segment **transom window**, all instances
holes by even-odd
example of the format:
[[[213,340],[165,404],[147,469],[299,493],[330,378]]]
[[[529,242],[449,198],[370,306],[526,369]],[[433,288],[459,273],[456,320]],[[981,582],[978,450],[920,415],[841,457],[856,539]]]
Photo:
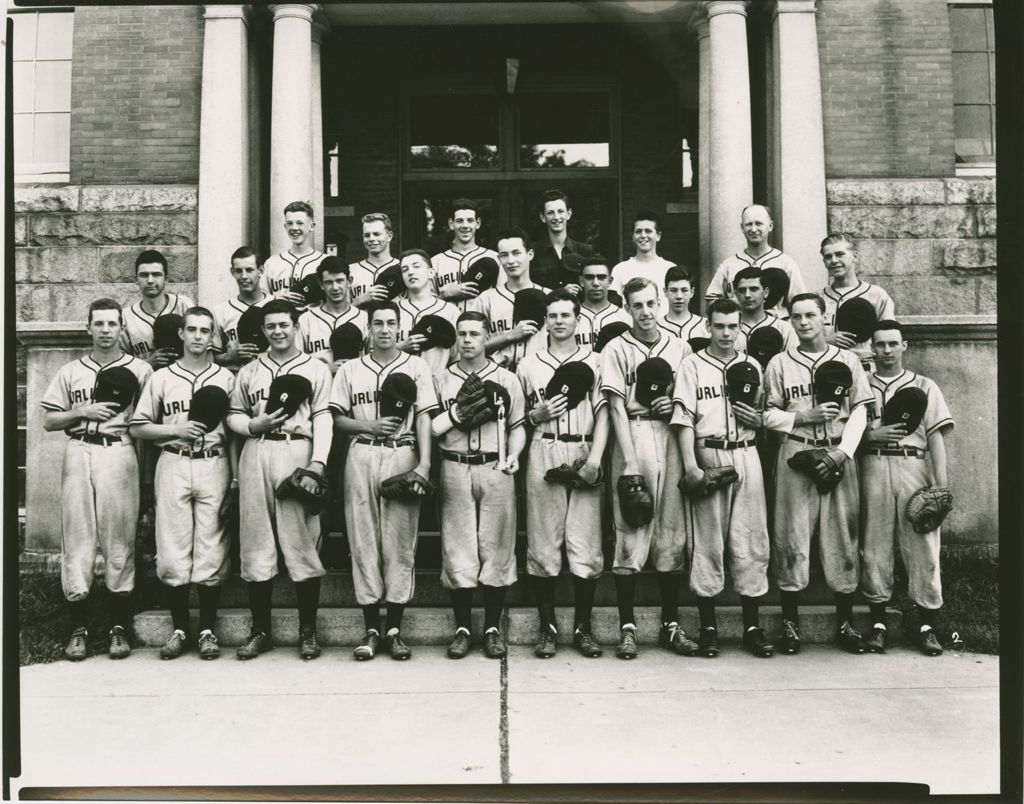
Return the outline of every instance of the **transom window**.
[[[989,4],[958,4],[950,5],[949,14],[952,42],[952,59],[955,145],[955,159],[958,169],[993,168],[995,164],[995,67],[993,9]]]

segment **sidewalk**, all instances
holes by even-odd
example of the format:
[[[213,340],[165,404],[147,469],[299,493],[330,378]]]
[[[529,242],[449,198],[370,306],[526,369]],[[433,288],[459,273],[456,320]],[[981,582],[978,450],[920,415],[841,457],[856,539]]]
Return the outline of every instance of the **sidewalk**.
[[[882,656],[848,656],[828,645],[808,645],[800,656],[758,660],[727,644],[719,660],[685,659],[647,645],[634,662],[617,661],[609,649],[601,660],[585,660],[566,647],[548,662],[534,659],[528,646],[512,646],[507,662],[488,661],[477,651],[458,663],[445,659],[443,648],[419,646],[410,662],[398,663],[383,655],[369,663],[356,663],[348,649],[330,648],[316,662],[302,663],[291,648],[280,648],[251,662],[238,662],[230,651],[215,662],[202,662],[193,654],[165,663],[154,650],[140,650],[122,662],[98,655],[77,666],[64,662],[21,669],[23,774],[11,788],[31,786],[421,784],[784,781],[901,781],[929,784],[933,793],[993,793],[998,791],[998,656],[948,653],[932,660],[902,647]]]

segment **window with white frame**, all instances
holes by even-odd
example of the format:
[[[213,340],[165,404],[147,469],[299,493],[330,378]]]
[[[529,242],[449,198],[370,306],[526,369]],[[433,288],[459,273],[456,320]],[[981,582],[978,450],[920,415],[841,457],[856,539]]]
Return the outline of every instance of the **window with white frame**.
[[[73,14],[72,10],[25,10],[9,9],[13,30],[11,45],[13,65],[13,87],[12,108],[14,145],[15,179],[23,181],[67,181],[69,173]]]
[[[995,97],[995,52],[993,10],[990,3],[950,3],[949,12],[952,47],[955,155],[958,173],[979,172],[991,172],[995,165],[995,130],[996,120]]]

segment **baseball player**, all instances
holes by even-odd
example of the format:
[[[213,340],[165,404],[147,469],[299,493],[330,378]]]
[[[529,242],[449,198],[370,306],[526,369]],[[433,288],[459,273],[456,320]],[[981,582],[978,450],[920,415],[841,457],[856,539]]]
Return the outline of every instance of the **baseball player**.
[[[618,495],[612,494],[616,546],[613,566],[620,618],[620,639],[615,655],[628,660],[637,656],[636,621],[633,606],[637,576],[650,558],[659,581],[662,623],[658,644],[683,655],[694,655],[699,648],[678,625],[678,602],[680,575],[685,570],[688,535],[681,494],[676,487],[682,475],[680,456],[668,423],[672,410],[671,387],[646,406],[637,401],[636,368],[649,358],[662,358],[673,371],[691,351],[686,343],[658,328],[657,319],[662,304],[656,282],[639,276],[627,282],[622,295],[633,323],[631,330],[612,340],[602,353],[601,390],[608,398],[613,439],[611,465],[613,482],[624,475],[642,475],[654,502],[654,518],[649,524],[633,527],[624,520]]]
[[[349,265],[351,300],[355,306],[364,309],[373,302],[386,300],[386,293],[383,287],[374,285],[375,280],[380,272],[398,263],[391,253],[391,244],[393,237],[392,224],[388,214],[375,212],[363,216],[361,220],[363,244],[367,254],[367,258]]]
[[[366,339],[366,315],[350,302],[350,276],[351,266],[336,256],[327,256],[317,266],[316,273],[326,298],[321,304],[307,308],[299,317],[298,326],[303,351],[328,365],[333,377],[344,360],[335,359],[330,346],[331,334],[341,326],[349,322],[358,328]]]
[[[423,359],[398,350],[399,313],[394,302],[381,302],[369,312],[371,353],[358,360],[347,361],[338,371],[331,390],[330,405],[335,417],[335,430],[339,435],[352,436],[345,472],[346,523],[352,557],[355,598],[363,610],[366,632],[354,655],[359,660],[373,659],[381,635],[380,604],[384,600],[387,610],[385,646],[395,660],[409,659],[411,652],[400,636],[402,616],[415,591],[415,553],[420,501],[381,498],[378,489],[381,481],[413,470],[424,479],[430,477],[430,414],[438,405],[429,367]],[[406,417],[380,415],[382,385],[395,375],[404,375],[415,384],[415,401]]]
[[[519,458],[526,441],[524,426],[525,405],[522,389],[515,375],[486,358],[485,345],[489,330],[485,317],[477,311],[467,311],[458,316],[455,329],[460,359],[434,376],[440,408],[430,427],[440,446],[440,525],[442,541],[442,585],[449,590],[457,630],[446,654],[455,660],[466,656],[471,645],[471,609],[474,588],[482,587],[484,604],[484,653],[490,658],[501,658],[506,654],[499,626],[507,590],[516,580],[516,495],[513,475],[519,470]],[[499,410],[495,419],[474,428],[458,420],[458,398],[466,380],[473,375],[486,384],[497,383],[508,397],[508,409]]]
[[[535,652],[540,659],[555,656],[557,631],[555,619],[554,586],[562,567],[562,550],[564,546],[573,580],[575,604],[573,642],[582,655],[596,658],[603,653],[591,629],[591,615],[597,581],[603,569],[601,506],[601,466],[608,435],[607,400],[600,390],[600,355],[576,344],[575,333],[580,304],[568,289],[558,289],[547,296],[546,328],[549,336],[548,348],[523,358],[516,369],[526,396],[531,436],[525,479],[528,540],[527,569],[537,601],[541,630]],[[588,366],[594,377],[593,387],[571,410],[565,393],[547,396],[548,387],[558,367],[577,361]],[[576,471],[593,488],[572,488],[545,480],[547,471],[562,465],[575,466],[578,460],[583,464]]]
[[[263,328],[270,348],[240,370],[231,397],[227,426],[245,439],[239,462],[240,536],[241,576],[247,583],[253,627],[248,641],[237,649],[238,659],[251,659],[272,648],[271,605],[273,578],[278,574],[278,548],[295,588],[300,626],[299,653],[303,659],[315,659],[321,652],[315,627],[321,577],[326,573],[317,552],[320,539],[320,517],[306,510],[300,501],[291,498],[277,499],[274,490],[299,467],[322,476],[332,441],[332,425],[328,403],[332,376],[324,363],[302,352],[296,344],[298,312],[284,299],[275,299],[263,306]],[[295,375],[298,384],[309,382],[310,393],[290,416],[284,398],[281,406],[269,414],[266,410],[274,381]],[[304,477],[300,483],[311,493],[317,487],[313,480]]]
[[[164,291],[169,272],[167,261],[161,252],[154,250],[144,250],[137,257],[135,263],[136,279],[142,298],[124,310],[120,339],[120,348],[125,352],[148,362],[153,369],[160,368],[176,360],[177,355],[170,349],[154,350],[153,324],[158,316],[173,314],[180,315],[187,309],[193,306],[193,302],[185,296]]]
[[[68,434],[61,475],[62,550],[61,561],[62,590],[68,603],[72,633],[65,649],[65,657],[75,662],[87,657],[86,611],[97,545],[105,559],[105,584],[111,596],[111,624],[108,655],[114,660],[131,654],[126,632],[132,616],[130,594],[134,586],[134,548],[140,504],[140,444],[133,443],[126,430],[134,407],[134,395],[125,394],[124,407],[112,401],[93,401],[99,374],[106,369],[123,369],[132,375],[140,388],[153,373],[148,363],[123,352],[120,345],[123,323],[121,306],[113,299],[103,298],[90,303],[86,327],[93,344],[89,355],[64,365],[53,378],[40,401],[43,411],[43,427],[47,432],[62,431]]]
[[[601,254],[592,254],[581,258],[581,269],[580,280],[583,290],[583,296],[576,328],[575,338],[578,345],[593,348],[604,325],[618,321],[631,324],[633,319],[623,309],[610,301],[608,294],[611,278],[608,260]]]
[[[838,308],[852,299],[863,299],[869,302],[875,310],[876,320],[891,320],[895,318],[895,308],[893,300],[885,290],[879,286],[860,280],[857,276],[857,253],[851,235],[841,233],[830,233],[823,239],[820,249],[824,263],[829,275],[829,284],[822,292],[826,307],[825,314],[825,325],[826,341],[840,348],[852,350],[860,359],[866,372],[874,370],[872,346],[869,338],[858,343],[852,334],[836,331],[835,325]]]
[[[306,302],[303,294],[291,291],[291,284],[315,272],[318,264],[326,255],[313,247],[314,213],[312,206],[305,201],[292,201],[284,209],[284,226],[292,245],[285,251],[268,257],[264,264],[264,270],[261,280],[261,288],[276,298],[284,299],[300,309],[304,309]]]
[[[228,449],[228,437],[223,420],[235,377],[230,370],[213,362],[210,347],[215,326],[212,312],[203,307],[192,307],[184,313],[181,333],[186,351],[178,361],[155,372],[143,390],[128,431],[133,438],[154,441],[161,451],[155,474],[155,490],[158,501],[155,519],[157,575],[166,588],[174,631],[160,650],[162,659],[178,658],[190,645],[188,596],[190,583],[197,584],[199,600],[199,628],[198,651],[201,658],[215,659],[220,653],[214,629],[220,589],[229,572],[228,541],[224,525],[229,486],[237,487],[237,455]],[[201,388],[220,388],[225,407],[220,421],[210,430],[192,415],[193,398]]]
[[[711,657],[719,654],[714,598],[724,589],[726,561],[742,606],[744,647],[755,656],[769,657],[775,651],[758,621],[758,599],[768,591],[767,573],[770,549],[762,472],[754,437],[762,422],[759,407],[761,370],[758,362],[735,349],[740,329],[738,305],[727,299],[717,299],[708,308],[711,345],[681,361],[674,389],[675,409],[670,423],[674,424],[688,489],[687,505],[691,520],[692,554],[689,584],[696,597],[700,620],[699,643],[701,655]],[[705,468],[731,466],[739,476],[736,481],[707,495],[694,490],[705,475]],[[751,392],[745,401],[732,397],[730,378],[737,373],[755,381],[746,383]]]
[[[580,284],[566,281],[565,255],[573,255],[579,257],[594,255],[594,248],[588,244],[574,240],[568,236],[567,227],[573,213],[568,196],[560,190],[551,189],[541,195],[539,217],[546,228],[546,236],[531,245],[535,255],[532,265],[532,273],[535,281],[546,287],[554,288],[563,287],[571,292],[574,296],[579,297],[582,288]]]
[[[940,531],[917,534],[906,518],[905,509],[908,498],[919,489],[928,486],[948,487],[946,438],[955,426],[941,391],[933,380],[903,369],[903,357],[908,345],[901,325],[892,319],[877,322],[871,343],[878,369],[867,377],[874,398],[859,460],[862,484],[863,554],[861,590],[871,609],[873,626],[865,642],[871,652],[884,652],[886,643],[885,609],[892,595],[894,554],[897,544],[909,577],[909,594],[916,604],[920,625],[918,645],[925,655],[939,655],[943,650],[932,628],[942,601],[940,574]],[[902,389],[920,389],[927,399],[922,418],[913,432],[907,432],[905,424],[882,424],[886,407]]]
[[[237,332],[238,320],[245,311],[254,305],[260,307],[271,300],[271,296],[259,287],[264,268],[259,264],[256,252],[250,246],[241,246],[232,254],[230,272],[238,287],[238,295],[214,307],[213,312],[216,326],[211,347],[216,362],[235,371],[258,355],[258,348],[252,344],[239,343]]]
[[[771,211],[765,205],[753,204],[745,207],[741,214],[741,230],[746,241],[744,249],[722,261],[704,293],[706,302],[723,297],[735,300],[734,279],[736,273],[746,267],[751,266],[765,270],[771,268],[778,268],[790,279],[787,297],[791,302],[794,296],[806,290],[802,275],[795,261],[789,256],[768,244],[769,236],[774,226]],[[785,300],[781,299],[770,312],[781,318],[787,318]]]
[[[463,309],[468,309],[464,302],[477,296],[480,292],[475,282],[462,282],[463,272],[478,259],[488,257],[498,261],[498,256],[494,251],[477,244],[476,237],[482,223],[477,204],[470,199],[460,198],[453,202],[452,216],[448,221],[448,227],[453,233],[453,244],[451,248],[432,257],[434,272],[434,286],[439,298],[458,304]],[[504,284],[506,277],[499,269],[498,285]]]
[[[658,325],[667,333],[687,342],[693,338],[710,338],[710,333],[706,322],[701,316],[690,312],[689,307],[694,291],[693,281],[685,268],[673,265],[665,272],[664,285],[665,296],[668,301],[668,312],[658,317]]]
[[[637,213],[633,220],[632,238],[635,248],[635,255],[615,265],[612,269],[612,289],[624,297],[624,288],[631,279],[641,277],[653,280],[658,288],[664,287],[664,278],[666,271],[674,264],[657,255],[657,245],[662,236],[660,217],[653,211],[645,210]],[[663,316],[668,311],[667,300],[662,296],[659,311]]]
[[[534,252],[527,247],[526,233],[515,227],[498,232],[498,261],[507,278],[481,294],[467,302],[467,308],[482,312],[490,322],[491,334],[486,346],[488,357],[513,372],[518,361],[527,355],[543,349],[546,343],[546,334],[533,321],[523,320],[517,324],[513,322],[515,295],[519,291],[530,288],[545,291],[549,290],[531,281],[530,266]]]
[[[403,282],[406,288],[405,296],[397,300],[399,315],[399,348],[422,358],[427,362],[433,375],[444,370],[458,355],[456,347],[447,348],[440,346],[423,348],[426,336],[412,333],[413,328],[424,316],[438,316],[446,320],[454,327],[460,313],[456,306],[439,298],[434,294],[432,279],[433,270],[429,255],[423,249],[410,249],[401,253],[400,260]]]
[[[747,266],[736,273],[732,279],[733,293],[740,309],[740,336],[736,348],[744,350],[746,341],[753,332],[766,327],[775,329],[781,334],[783,349],[796,348],[797,338],[790,323],[765,310],[764,304],[767,292],[761,270],[752,266]]]
[[[852,625],[853,594],[858,582],[859,494],[857,465],[852,458],[863,434],[872,395],[859,360],[851,352],[826,344],[824,333],[824,302],[817,294],[799,294],[790,299],[791,322],[799,340],[798,346],[772,357],[765,372],[766,402],[764,425],[785,435],[776,463],[774,523],[772,552],[782,608],[783,628],[777,644],[782,653],[795,654],[800,649],[798,609],[800,591],[808,584],[810,543],[817,535],[826,583],[835,592],[839,646],[850,653],[864,653],[863,637]],[[819,366],[834,360],[847,366],[852,383],[839,402],[817,400],[814,385]],[[828,462],[817,462],[817,473],[823,480],[834,470],[828,463],[842,468],[842,479],[828,492],[819,491],[810,477],[790,467],[787,461],[798,452],[815,448],[827,450]]]

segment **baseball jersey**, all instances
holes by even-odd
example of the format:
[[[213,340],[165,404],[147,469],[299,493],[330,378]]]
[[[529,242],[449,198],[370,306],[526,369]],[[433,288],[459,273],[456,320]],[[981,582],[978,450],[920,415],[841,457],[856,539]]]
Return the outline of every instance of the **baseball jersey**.
[[[262,414],[265,410],[271,384],[278,375],[296,374],[304,377],[310,381],[312,388],[311,398],[303,401],[294,415],[286,419],[277,432],[312,438],[312,418],[321,415],[329,415],[328,405],[332,378],[329,369],[324,363],[301,352],[280,365],[268,352],[264,352],[239,370],[231,397],[230,413],[241,413],[254,417]]]
[[[149,364],[128,354],[123,354],[106,365],[100,365],[90,355],[68,363],[61,367],[51,381],[40,401],[40,405],[46,410],[57,412],[66,412],[92,404],[98,373],[105,368],[125,367],[137,377],[141,389],[154,372]],[[120,438],[125,435],[134,410],[134,403],[105,422],[97,422],[83,419],[76,422],[65,431],[69,434],[99,434],[114,438]]]
[[[898,441],[900,447],[916,448],[923,451],[928,449],[928,436],[937,430],[944,428],[954,429],[954,422],[943,395],[935,382],[930,379],[906,370],[896,377],[881,377],[874,373],[868,374],[868,382],[874,397],[868,409],[869,422],[881,420],[886,405],[900,389],[915,387],[925,392],[927,396],[927,403],[923,419],[917,429]]]
[[[740,334],[744,344],[752,333],[762,328],[769,327],[776,329],[782,335],[783,351],[798,346],[798,339],[790,323],[766,311],[762,319],[752,324],[745,323],[741,316],[740,327]],[[745,346],[741,346],[738,338],[737,347],[745,350]]]
[[[429,366],[422,358],[399,351],[398,357],[385,365],[378,363],[371,354],[346,362],[337,372],[331,389],[329,405],[331,410],[356,420],[367,421],[381,418],[379,406],[381,385],[388,376],[394,373],[407,374],[416,384],[415,416],[407,416],[397,431],[388,437],[395,438],[415,433],[414,418],[420,414],[434,410],[438,406],[437,396]]]
[[[869,403],[873,397],[859,359],[850,351],[829,345],[823,353],[806,353],[795,348],[784,351],[772,358],[766,369],[764,384],[766,391],[766,426],[771,427],[771,409],[792,412],[808,411],[818,404],[813,391],[813,372],[823,363],[834,360],[845,363],[850,368],[853,382],[851,387],[841,403],[838,417],[827,423],[795,426],[789,433],[810,440],[840,437],[852,409],[856,406]]]
[[[250,306],[261,307],[273,299],[269,294],[264,293],[263,297],[250,305],[237,298],[231,299],[216,306],[212,311],[215,323],[215,330],[211,347],[215,353],[223,353],[238,340],[237,331],[238,320],[241,316]]]
[[[661,301],[660,315],[665,315],[668,310],[668,302],[664,292],[665,278],[668,269],[676,264],[659,257],[650,262],[639,262],[635,256],[616,264],[612,269],[610,289],[617,291],[622,296],[625,304],[625,297],[623,289],[629,280],[638,277],[650,278],[656,284]]]
[[[351,297],[353,301],[358,297],[367,292],[374,282],[378,274],[391,267],[399,264],[398,258],[393,258],[388,262],[377,268],[366,260],[349,264]]]
[[[505,273],[498,259],[496,252],[478,245],[474,250],[463,255],[451,249],[435,254],[431,259],[431,263],[434,270],[434,287],[435,293],[446,284],[462,281],[463,272],[475,262],[484,257],[489,257],[498,263],[498,273],[497,286],[503,286],[507,280]]]
[[[592,348],[596,342],[602,328],[607,324],[615,322],[623,322],[631,325],[632,319],[623,309],[610,302],[599,311],[592,311],[585,306],[581,305],[575,333],[576,345]]]
[[[194,393],[203,387],[212,386],[221,388],[230,396],[235,380],[234,374],[228,369],[213,363],[198,374],[193,374],[176,362],[156,371],[143,389],[130,424],[179,424],[189,421],[190,404]],[[194,443],[182,438],[167,437],[153,441],[158,446],[172,445],[181,448],[208,449],[226,446],[228,441],[223,419],[214,430],[208,432]]]
[[[545,401],[547,386],[558,367],[563,363],[576,361],[585,363],[593,370],[595,381],[591,393],[572,410],[568,410],[557,419],[538,424],[535,428],[537,432],[561,435],[588,435],[593,432],[597,410],[607,404],[607,399],[601,391],[601,355],[584,348],[578,348],[573,354],[561,359],[546,349],[524,358],[517,367],[517,374],[522,384],[528,410]]]
[[[686,341],[696,337],[710,338],[710,333],[706,320],[700,316],[691,313],[689,318],[682,324],[670,320],[663,314],[658,316],[657,321],[658,326],[666,333]]]
[[[862,298],[871,303],[875,310],[876,320],[895,319],[895,308],[893,300],[885,290],[879,286],[859,280],[856,286],[846,289],[837,288],[831,285],[820,292],[825,302],[825,311],[823,317],[826,336],[835,333],[835,321],[838,307],[855,298]],[[867,360],[873,357],[869,338],[857,344],[851,349],[861,360]]]
[[[289,250],[269,256],[264,264],[264,270],[260,282],[260,288],[274,295],[289,288],[292,282],[302,279],[308,274],[315,273],[318,266],[326,255],[320,251],[314,250],[308,254],[298,257],[294,255]]]
[[[702,350],[685,358],[681,363],[677,372],[673,396],[675,407],[670,424],[693,428],[697,438],[710,438],[731,441],[746,441],[756,437],[756,429],[744,424],[737,419],[727,391],[726,372],[731,366],[746,363],[754,367],[760,381],[761,369],[757,361],[738,351],[732,359],[725,361],[713,356],[706,350]]]
[[[140,301],[131,305],[123,311],[124,326],[118,343],[122,350],[136,357],[145,358],[153,351],[153,324],[157,317],[170,314],[183,315],[186,310],[194,306],[193,300],[178,294],[168,293],[163,309],[155,315],[144,310]]]
[[[629,331],[611,341],[602,353],[601,390],[605,395],[613,394],[624,399],[627,415],[634,416],[649,414],[651,410],[635,400],[636,367],[645,360],[656,357],[664,359],[672,369],[674,378],[682,359],[692,353],[688,345],[680,339],[662,332],[657,342],[648,344],[638,339]]]
[[[506,413],[505,426],[507,432],[524,425],[525,415],[525,401],[522,387],[515,374],[488,360],[486,366],[476,373],[480,380],[496,382],[509,393],[509,409]],[[492,421],[466,433],[454,427],[437,440],[441,448],[459,452],[498,452],[498,421]],[[455,403],[458,392],[469,375],[459,367],[458,363],[454,363],[434,376],[440,409],[447,410]]]
[[[403,297],[397,300],[399,311],[399,329],[397,340],[401,342],[409,338],[413,327],[423,316],[430,315],[440,316],[451,323],[454,330],[460,311],[455,305],[434,296],[425,307],[417,307],[409,298]],[[427,362],[433,375],[458,358],[457,346],[453,344],[451,348],[436,347],[421,351],[418,355]]]
[[[789,278],[790,284],[788,298],[804,292],[806,288],[799,268],[793,259],[776,248],[771,248],[767,253],[757,258],[753,258],[744,251],[739,252],[725,259],[718,267],[705,292],[705,299],[710,300],[723,297],[736,300],[733,283],[736,274],[742,269],[753,266],[761,269],[778,268],[784,271]],[[781,301],[771,312],[777,315],[787,315]]]
[[[509,290],[504,282],[485,291],[475,298],[467,300],[466,309],[482,312],[488,317],[491,335],[508,332],[514,328],[513,317],[515,291]],[[488,357],[513,372],[518,361],[527,355],[545,348],[547,343],[547,333],[542,324],[537,333],[525,340],[507,344],[500,349],[491,353]],[[527,287],[548,292],[548,289],[531,282]]]
[[[347,323],[351,323],[358,327],[363,337],[365,352],[365,343],[367,336],[367,316],[364,310],[351,306],[345,312],[335,316],[326,310],[320,305],[310,307],[301,314],[297,324],[302,341],[301,348],[308,354],[324,362],[333,362],[334,358],[330,346],[330,338],[335,329]]]

